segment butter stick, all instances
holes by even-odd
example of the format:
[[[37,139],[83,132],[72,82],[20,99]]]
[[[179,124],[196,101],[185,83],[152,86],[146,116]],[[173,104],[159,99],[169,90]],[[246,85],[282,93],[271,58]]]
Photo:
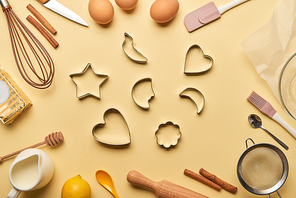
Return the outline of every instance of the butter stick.
[[[4,69],[1,65],[0,68],[0,119],[3,124],[11,124],[21,113],[33,105],[31,101],[16,83],[12,78]]]

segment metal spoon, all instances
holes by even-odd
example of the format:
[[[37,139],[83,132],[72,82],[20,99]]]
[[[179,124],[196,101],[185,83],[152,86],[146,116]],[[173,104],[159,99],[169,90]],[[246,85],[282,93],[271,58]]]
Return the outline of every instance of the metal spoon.
[[[250,124],[253,128],[260,128],[267,132],[274,140],[278,142],[281,146],[287,150],[289,149],[289,147],[276,137],[266,129],[262,126],[262,122],[260,117],[258,115],[254,114],[250,114],[248,117],[248,120]]]
[[[119,198],[115,190],[114,184],[112,179],[111,177],[106,171],[102,170],[98,170],[96,173],[96,178],[98,182],[112,194],[115,198]]]

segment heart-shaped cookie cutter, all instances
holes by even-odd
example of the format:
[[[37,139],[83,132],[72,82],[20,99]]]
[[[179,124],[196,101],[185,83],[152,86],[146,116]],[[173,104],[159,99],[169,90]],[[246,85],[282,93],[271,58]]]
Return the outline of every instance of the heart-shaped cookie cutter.
[[[78,73],[74,73],[69,75],[73,82],[75,83],[76,87],[76,96],[79,100],[80,99],[84,98],[88,96],[91,96],[95,97],[99,99],[101,98],[100,95],[101,95],[100,92],[100,86],[109,78],[108,75],[94,73],[96,72],[94,71],[92,66],[89,62],[85,67],[82,72]],[[78,86],[77,84],[73,79],[74,76],[82,76],[90,67],[92,71],[95,75],[96,75],[102,78],[104,78],[104,79],[99,85],[99,87],[98,96],[94,94],[90,93],[86,93],[79,96],[78,95]]]
[[[129,34],[125,32],[124,35],[124,40],[122,44],[122,48],[124,52],[127,56],[129,58],[133,61],[140,64],[146,64],[148,60],[148,58],[147,58],[134,47],[133,42],[133,37],[129,35]],[[132,42],[131,43],[132,48],[141,56],[145,59],[143,60],[135,59],[128,55],[126,51],[125,50],[124,46],[126,41],[126,37],[127,38],[131,39]]]
[[[192,87],[188,87],[186,88],[178,95],[182,98],[187,98],[193,101],[197,108],[197,114],[200,114],[204,107],[205,103],[205,98],[201,91],[200,91],[197,89]],[[192,91],[196,92],[202,96],[202,106],[200,107],[198,107],[198,105],[196,101],[192,98],[189,96],[184,94],[185,91]]]
[[[150,107],[149,101],[153,99],[155,95],[152,84],[152,78],[146,77],[148,78],[143,78],[137,81],[133,86],[131,92],[131,96],[134,102],[140,107],[146,110],[148,110]],[[143,82],[144,82],[147,81],[151,82],[151,89],[153,94],[148,100],[148,105],[147,107],[145,106],[140,105],[135,99],[134,96],[133,92],[135,87],[139,84]]]
[[[184,74],[190,75],[199,74],[206,72],[211,69],[214,63],[214,59],[209,55],[205,54],[201,47],[198,45],[196,44],[194,44],[190,46],[186,53],[185,57],[184,70]],[[202,53],[204,58],[209,59],[211,62],[210,66],[208,68],[198,71],[186,71],[186,65],[188,53],[193,49],[195,48],[199,49]]]
[[[105,111],[103,116],[104,122],[105,123],[99,123],[94,126],[92,130],[92,134],[95,140],[101,143],[113,146],[122,146],[127,145],[131,143],[131,136],[129,127],[126,120],[119,110],[118,110],[115,108],[110,108]],[[98,138],[95,133],[97,128],[102,128],[104,127],[106,123],[105,118],[106,114],[111,113],[109,112],[114,112],[120,114],[123,119],[127,127],[128,131],[129,140],[128,141],[123,143],[121,142],[109,142],[105,140]]]
[[[158,128],[155,133],[156,141],[159,146],[163,146],[163,147],[168,149],[169,148],[172,146],[176,146],[178,144],[180,137],[181,139],[182,134],[180,130],[180,128],[178,124],[174,124],[172,121],[168,121],[165,123],[163,123],[158,126]],[[172,141],[168,144],[163,143],[163,142],[167,142],[167,140],[163,141],[159,138],[158,134],[160,129],[163,127],[168,126],[166,125],[171,125],[177,128],[179,133],[177,139],[176,139]]]

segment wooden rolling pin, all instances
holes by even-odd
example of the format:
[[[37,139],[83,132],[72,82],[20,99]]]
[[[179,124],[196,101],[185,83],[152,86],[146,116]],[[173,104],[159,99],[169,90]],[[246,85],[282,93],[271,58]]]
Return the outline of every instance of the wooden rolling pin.
[[[0,158],[0,163],[5,159],[13,156],[18,154],[24,150],[31,148],[33,148],[46,144],[48,146],[55,146],[61,143],[64,139],[63,134],[60,132],[54,132],[45,137],[44,141],[41,142],[25,148],[14,152],[1,157]]]
[[[153,189],[158,198],[210,198],[208,197],[203,195],[183,187],[175,184],[166,180],[163,180],[159,182],[155,182],[144,176],[140,173],[134,170],[133,170],[128,173],[127,178],[128,182],[132,183],[133,184],[140,185]]]

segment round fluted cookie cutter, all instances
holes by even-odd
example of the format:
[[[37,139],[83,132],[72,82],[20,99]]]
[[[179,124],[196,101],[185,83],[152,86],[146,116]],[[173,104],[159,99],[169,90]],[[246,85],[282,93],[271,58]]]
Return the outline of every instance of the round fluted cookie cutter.
[[[148,110],[150,107],[150,103],[149,105],[150,100],[152,100],[153,99],[155,95],[152,84],[152,78],[146,77],[148,78],[143,78],[137,81],[133,86],[131,92],[131,96],[134,102],[140,107],[146,110]],[[151,82],[151,88],[153,95],[149,98],[147,104],[148,102],[148,106],[144,106],[139,104],[137,101],[138,100],[135,100],[133,92],[135,87],[141,83],[144,82],[146,82],[147,81]]]
[[[178,144],[180,137],[181,139],[182,134],[180,130],[180,128],[178,124],[174,124],[172,121],[168,121],[165,123],[163,123],[158,126],[158,128],[155,133],[156,141],[159,146],[163,146],[163,147],[168,149],[169,148],[172,146],[176,146]],[[169,126],[167,125],[172,125],[174,127],[178,129],[178,134],[174,134],[176,135],[173,137],[169,137],[172,138],[171,141],[166,139],[164,140],[160,138],[159,133],[159,132],[162,127]],[[170,141],[169,143],[167,142]]]
[[[195,44],[191,45],[187,51],[185,56],[184,69],[184,74],[190,75],[194,75],[199,74],[206,72],[211,69],[214,63],[214,59],[209,55],[205,54],[201,47],[199,45]],[[198,71],[186,71],[187,55],[188,57],[189,52],[193,49],[195,48],[199,49],[202,53],[204,58],[209,59],[211,62],[210,66],[208,68]]]

